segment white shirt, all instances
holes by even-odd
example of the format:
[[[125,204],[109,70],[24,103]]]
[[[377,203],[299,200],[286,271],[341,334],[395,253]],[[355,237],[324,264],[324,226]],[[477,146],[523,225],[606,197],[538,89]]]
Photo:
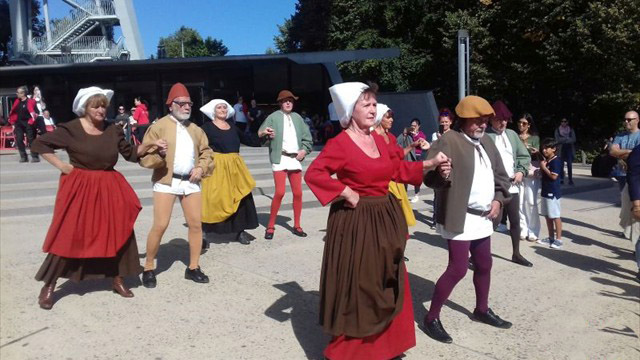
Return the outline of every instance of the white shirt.
[[[238,103],[233,106],[235,113],[235,122],[238,123],[247,123],[247,120],[245,115],[243,111],[243,105],[239,103]]]
[[[485,211],[489,211],[495,194],[494,187],[494,175],[488,155],[478,140],[472,139],[466,135],[463,136],[475,146],[479,146],[480,152],[474,150],[474,170],[473,179],[468,202],[468,207],[474,209]],[[467,213],[466,212],[463,233],[455,233],[447,231],[442,224],[437,224],[436,230],[444,239],[459,240],[475,240],[484,238],[490,236],[493,232],[493,222],[486,217]]]
[[[437,140],[442,136],[442,135],[438,133],[440,132],[435,132],[432,134],[431,141],[432,143]]]
[[[52,117],[46,118],[45,119],[43,115],[44,122],[46,126],[55,126],[55,125],[54,121]]]
[[[176,147],[173,165],[173,173],[181,175],[188,175],[194,167],[195,161],[194,144],[192,139],[186,128],[182,123],[178,121],[171,115],[171,119],[176,122]]]
[[[514,169],[515,165],[514,154],[513,149],[505,131],[503,131],[500,135],[496,134],[495,144],[499,152],[508,177],[511,179],[514,177],[515,171]],[[513,194],[518,193],[518,188],[515,184],[511,184],[509,192]]]
[[[298,153],[299,150],[297,136],[290,114],[284,114],[283,119],[283,136],[282,151],[289,153]],[[272,171],[293,170],[302,170],[301,162],[296,159],[288,156],[282,155],[279,164],[272,164]]]

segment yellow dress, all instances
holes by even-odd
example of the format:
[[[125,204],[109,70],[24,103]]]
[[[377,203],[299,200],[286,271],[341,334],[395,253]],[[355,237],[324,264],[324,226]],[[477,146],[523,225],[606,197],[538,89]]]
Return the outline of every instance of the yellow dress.
[[[250,193],[256,184],[247,167],[243,160],[238,153],[213,153],[214,168],[213,174],[207,177],[202,180],[202,223],[219,223],[224,221],[237,211],[241,200]]]
[[[414,215],[413,210],[409,201],[407,193],[405,188],[403,184],[400,184],[390,180],[389,185],[389,190],[394,196],[400,200],[402,210],[404,214],[408,226],[414,226],[416,223],[416,219]]]

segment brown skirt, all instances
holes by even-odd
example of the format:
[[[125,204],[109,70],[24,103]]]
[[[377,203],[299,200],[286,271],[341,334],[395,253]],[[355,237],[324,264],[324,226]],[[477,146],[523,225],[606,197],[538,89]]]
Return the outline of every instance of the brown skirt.
[[[59,256],[52,254],[48,254],[36,275],[35,279],[49,284],[59,278],[67,278],[73,281],[79,281],[91,279],[99,279],[118,276],[130,276],[139,275],[143,269],[140,264],[137,245],[134,232],[130,237],[118,252],[116,257],[108,258],[68,258]]]
[[[408,232],[405,218],[398,200],[393,195],[389,194],[385,196],[361,197],[355,209],[345,207],[342,200],[331,205],[328,221],[322,268],[320,288],[320,323],[326,333],[336,336],[364,337],[382,332],[402,309],[404,293],[404,283],[402,267]]]

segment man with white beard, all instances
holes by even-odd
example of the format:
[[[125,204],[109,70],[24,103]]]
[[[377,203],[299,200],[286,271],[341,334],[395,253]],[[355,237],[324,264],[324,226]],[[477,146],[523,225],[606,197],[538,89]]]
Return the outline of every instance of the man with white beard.
[[[165,139],[168,144],[166,152],[153,148],[139,163],[144,167],[154,169],[152,177],[153,189],[154,222],[148,235],[146,251],[146,258],[142,280],[143,285],[148,288],[154,288],[157,283],[155,275],[155,260],[162,237],[169,224],[175,199],[179,198],[188,228],[188,235],[190,259],[189,265],[185,272],[185,279],[200,283],[208,283],[209,279],[199,267],[199,260],[202,244],[201,211],[201,196],[200,179],[211,174],[213,168],[212,151],[209,147],[206,134],[196,125],[189,121],[193,104],[187,89],[182,83],[176,83],[171,88],[166,103],[170,113],[150,126],[144,136],[143,143],[153,142],[159,139]]]

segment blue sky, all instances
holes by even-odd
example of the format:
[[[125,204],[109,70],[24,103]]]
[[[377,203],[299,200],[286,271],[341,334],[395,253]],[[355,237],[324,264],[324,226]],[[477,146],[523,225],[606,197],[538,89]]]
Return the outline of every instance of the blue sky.
[[[130,0],[134,2],[139,28],[144,45],[145,59],[156,52],[159,38],[168,36],[178,30],[182,25],[196,29],[204,39],[208,36],[221,40],[229,49],[228,55],[263,54],[268,47],[273,47],[273,38],[278,32],[277,25],[281,24],[294,13],[296,0],[235,0],[231,1],[209,0]],[[50,18],[58,18],[67,15],[71,7],[61,0],[49,0]],[[121,32],[116,31],[116,41]]]

